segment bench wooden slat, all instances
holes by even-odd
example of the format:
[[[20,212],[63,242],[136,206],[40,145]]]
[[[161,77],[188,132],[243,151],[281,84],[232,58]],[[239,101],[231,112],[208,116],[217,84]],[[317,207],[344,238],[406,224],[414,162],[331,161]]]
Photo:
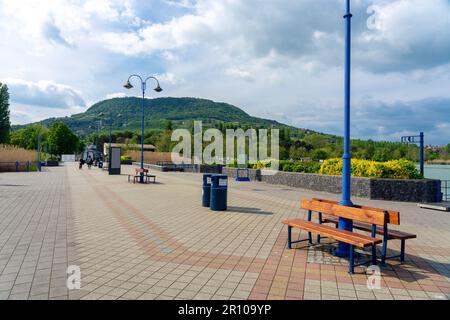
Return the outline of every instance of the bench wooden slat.
[[[330,238],[356,246],[361,247],[368,247],[382,242],[382,240],[344,230],[342,230],[312,222],[304,220],[298,219],[292,220],[286,220],[281,223],[294,227],[326,237]]]
[[[352,207],[348,207],[330,203],[316,201],[302,200],[301,203],[301,208],[307,210],[318,212],[348,219],[377,225],[382,226],[385,224],[387,217],[387,213],[379,211]]]
[[[417,235],[399,231],[395,230],[388,230],[388,232],[389,238],[401,240],[402,239],[412,239],[417,238]],[[372,231],[372,226],[369,224],[358,222],[354,222],[353,225],[354,228],[360,230],[370,232]],[[339,220],[338,218],[332,216],[328,216],[322,220],[324,224],[325,223],[330,223],[337,224]],[[383,229],[379,227],[377,227],[376,233],[380,235],[383,235]]]
[[[383,212],[387,212],[389,218],[388,223],[396,225],[400,225],[400,214],[398,211],[390,210],[385,210],[383,209],[366,206],[355,205],[356,208],[358,208],[376,211]],[[311,200],[316,201],[335,205],[340,203],[338,201],[322,199],[318,198],[314,198]]]

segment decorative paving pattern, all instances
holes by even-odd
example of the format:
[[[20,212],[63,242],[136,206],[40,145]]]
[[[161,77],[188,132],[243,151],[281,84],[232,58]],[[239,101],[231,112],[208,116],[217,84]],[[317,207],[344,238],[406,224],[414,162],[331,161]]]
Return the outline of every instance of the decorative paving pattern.
[[[51,168],[42,173],[8,173],[0,175],[0,299],[342,299],[448,299],[450,292],[450,222],[447,214],[419,209],[415,204],[371,201],[355,199],[358,203],[399,210],[402,218],[402,230],[419,234],[419,239],[407,242],[407,261],[403,265],[391,260],[387,268],[382,268],[381,289],[369,290],[366,284],[368,278],[363,267],[356,268],[357,275],[348,275],[348,261],[332,256],[331,251],[334,245],[323,238],[321,246],[308,247],[302,243],[292,250],[286,249],[287,233],[280,221],[287,218],[304,218],[307,213],[298,209],[300,198],[318,197],[336,199],[338,196],[257,183],[239,183],[229,180],[229,211],[218,213],[201,207],[201,176],[197,174],[167,173],[155,172],[158,184],[152,185],[128,184],[126,176],[108,176],[106,172],[95,168],[81,170],[70,164],[65,167]],[[81,270],[81,290],[66,290],[66,271],[68,265],[78,265]],[[389,247],[394,252],[399,249],[399,244],[393,241]],[[306,234],[295,231],[294,236],[304,238]],[[125,173],[133,171],[133,167],[123,167]]]

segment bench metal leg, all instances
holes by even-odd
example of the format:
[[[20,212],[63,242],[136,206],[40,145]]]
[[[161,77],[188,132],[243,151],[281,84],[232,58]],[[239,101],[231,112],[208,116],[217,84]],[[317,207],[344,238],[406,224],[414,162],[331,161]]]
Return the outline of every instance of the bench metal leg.
[[[382,245],[382,252],[381,261],[381,265],[385,266],[386,265],[387,251],[387,246],[388,242],[387,239],[384,239]]]
[[[385,224],[383,228],[383,237],[382,250],[381,265],[384,266],[385,266],[386,262],[387,252],[388,239],[389,240],[387,224]]]
[[[292,249],[291,235],[292,231],[292,227],[290,226],[288,226],[288,248],[291,249]]]
[[[377,252],[376,245],[373,245],[372,248],[372,265],[377,265]]]
[[[354,246],[352,245],[350,245],[349,262],[350,263],[349,268],[349,274],[354,274]]]
[[[308,234],[308,240],[309,244],[313,244],[312,238],[312,234],[310,231]]]
[[[400,261],[403,263],[405,260],[405,244],[406,240],[404,239],[402,239],[401,242],[401,246]]]
[[[323,224],[322,218],[322,214],[320,211],[318,214],[319,222],[319,224]],[[321,240],[321,236],[319,235],[317,235],[317,243],[320,244]]]
[[[310,232],[308,232],[308,236],[309,244],[313,244],[312,239],[312,233]],[[312,221],[312,211],[310,210],[308,210],[308,221]]]

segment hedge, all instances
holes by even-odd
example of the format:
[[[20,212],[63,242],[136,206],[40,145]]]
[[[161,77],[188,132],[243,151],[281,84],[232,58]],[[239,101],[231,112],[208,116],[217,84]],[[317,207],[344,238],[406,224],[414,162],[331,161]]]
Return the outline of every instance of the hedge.
[[[420,179],[422,178],[415,165],[412,161],[402,159],[383,162],[379,162],[367,160],[353,159],[351,161],[351,172],[352,176],[360,177],[377,178],[404,179]],[[313,173],[329,175],[342,175],[342,159],[328,159],[322,163],[310,161],[299,161],[279,160],[279,171],[305,173]],[[269,169],[272,161],[258,161],[255,163],[247,165],[250,169]],[[236,162],[229,167],[238,167]]]
[[[379,178],[402,179],[420,179],[422,178],[415,165],[412,161],[402,159],[400,160],[395,160],[384,162],[379,162],[367,160],[353,159],[351,161],[351,172],[352,176],[360,177]],[[322,164],[319,172],[320,174],[335,175],[342,175],[342,159],[329,159]]]

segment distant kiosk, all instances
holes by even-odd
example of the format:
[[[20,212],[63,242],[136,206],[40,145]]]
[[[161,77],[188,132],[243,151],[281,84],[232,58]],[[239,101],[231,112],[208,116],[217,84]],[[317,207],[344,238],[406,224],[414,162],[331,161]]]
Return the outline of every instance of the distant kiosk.
[[[119,147],[111,147],[110,152],[108,169],[109,175],[120,175],[121,173],[121,148]]]
[[[247,156],[244,154],[240,154],[238,157],[238,163],[237,176],[235,180],[235,181],[242,182],[248,182],[250,181],[249,174],[249,170],[247,167]]]

